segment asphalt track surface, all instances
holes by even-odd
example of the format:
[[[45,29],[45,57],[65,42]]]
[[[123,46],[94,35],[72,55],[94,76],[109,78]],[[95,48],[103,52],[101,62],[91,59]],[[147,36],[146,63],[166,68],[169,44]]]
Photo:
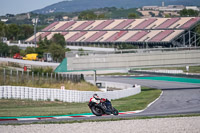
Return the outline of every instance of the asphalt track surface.
[[[117,77],[111,76],[108,76],[104,77],[98,77],[97,80],[100,81],[107,81],[120,83],[137,84],[143,86],[145,86],[158,89],[162,89],[162,95],[150,106],[143,111],[139,113],[122,115],[116,116],[111,115],[98,117],[94,116],[90,117],[78,118],[80,117],[68,119],[62,118],[64,119],[48,119],[37,121],[32,120],[26,121],[0,121],[0,124],[11,123],[31,123],[35,122],[52,121],[69,121],[90,120],[102,119],[119,118],[125,118],[141,116],[163,116],[170,115],[185,114],[189,114],[200,113],[200,84],[186,83],[178,82],[162,81],[150,80],[136,79],[132,79],[129,77],[123,77],[121,76]],[[90,78],[86,78],[92,80],[91,76]]]

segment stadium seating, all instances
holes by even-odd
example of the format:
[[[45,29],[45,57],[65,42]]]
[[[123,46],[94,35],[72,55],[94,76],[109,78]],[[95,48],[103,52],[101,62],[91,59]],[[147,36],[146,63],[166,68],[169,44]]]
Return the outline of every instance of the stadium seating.
[[[74,29],[75,30],[83,30],[90,25],[96,21],[87,21],[85,22],[79,26]]]
[[[71,22],[67,22],[63,25],[57,29],[55,30],[59,31],[62,31],[67,29],[71,26],[77,22],[73,21],[69,21]]]
[[[149,42],[149,40],[153,38],[155,36],[161,32],[163,31],[160,30],[149,30],[148,33],[149,34],[147,34],[138,40],[138,42]]]
[[[144,29],[149,25],[157,20],[158,19],[148,19],[146,20],[141,23],[140,23],[133,28],[134,29]]]
[[[43,31],[47,31],[53,29],[51,28],[55,28],[53,27],[59,23],[60,22],[55,22],[51,24],[42,30]]]
[[[87,21],[89,20],[81,21],[58,21],[51,24],[36,34],[36,40],[43,39],[47,36],[47,39],[51,39],[55,33],[61,33],[64,37],[67,42],[155,42],[169,42],[176,37],[182,35],[183,31],[188,29],[200,21],[200,17],[178,17],[176,18],[160,18],[138,19],[123,19],[101,20],[93,20]],[[28,42],[34,42],[35,37],[34,35],[26,40]]]
[[[107,26],[113,22],[115,21],[113,20],[107,20],[103,22],[98,25],[91,30],[101,30],[105,28]]]
[[[61,32],[61,35],[65,36],[65,35],[69,33],[67,32]]]
[[[154,29],[166,29],[167,28],[178,21],[179,20],[181,19],[179,18],[173,18],[169,19],[164,22]]]
[[[113,28],[114,29],[119,29],[119,30],[124,28],[130,24],[135,20],[132,19],[127,19],[129,20],[125,20]]]
[[[93,42],[104,35],[104,34],[108,33],[105,31],[101,31],[97,32],[93,35],[89,37],[89,38],[84,41],[86,42]]]
[[[106,42],[114,42],[121,37],[127,33],[129,31],[121,31],[117,32],[113,35],[107,39],[106,38]]]
[[[182,34],[184,31],[185,30],[174,30],[174,32],[169,35],[162,40],[162,42],[169,42],[170,41],[177,36]]]
[[[134,35],[130,37],[130,38],[125,41],[129,42],[135,42],[147,34],[149,33],[146,31],[139,31]]]
[[[184,29],[191,27],[190,26],[192,25],[196,23],[198,23],[196,22],[200,20],[200,18],[193,18],[191,19],[185,23],[185,24],[180,27]]]
[[[111,20],[102,20],[82,21],[65,21],[55,22],[51,24],[42,30],[43,31],[60,31],[69,30],[73,31],[78,30],[115,30],[130,29],[128,30],[135,29],[142,30],[147,29],[145,30],[154,29],[186,29],[190,27],[194,24],[198,22],[200,19],[199,17],[193,18],[195,17],[184,17],[180,18],[161,18],[137,19],[125,19],[119,20],[121,19]]]
[[[162,40],[169,35],[175,31],[172,30],[167,30],[163,31],[158,34],[151,39],[150,42],[158,42]]]
[[[79,38],[87,33],[88,32],[79,32],[77,33],[68,39],[67,40],[67,41],[72,42],[74,42]]]

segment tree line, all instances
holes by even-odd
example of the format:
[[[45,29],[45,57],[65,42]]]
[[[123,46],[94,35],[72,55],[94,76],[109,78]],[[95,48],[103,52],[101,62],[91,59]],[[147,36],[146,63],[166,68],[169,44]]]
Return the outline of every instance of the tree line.
[[[71,51],[69,50],[71,49],[65,48],[66,44],[64,36],[58,33],[59,34],[54,34],[53,38],[51,40],[47,40],[47,38],[46,38],[43,40],[40,38],[38,42],[38,47],[34,48],[35,47],[27,47],[25,50],[21,49],[17,46],[9,46],[6,44],[2,42],[0,42],[0,57],[13,57],[14,54],[19,53],[20,53],[21,56],[26,56],[24,55],[32,53],[36,53],[38,54],[38,58],[43,58],[43,54],[46,53],[51,53],[52,56],[54,61],[59,62],[60,62],[64,59],[66,50],[67,51]]]
[[[33,27],[32,25],[24,24],[20,25],[14,24],[6,24],[2,22],[0,22],[0,37],[7,37],[8,40],[24,40],[31,36],[32,34],[33,36]]]

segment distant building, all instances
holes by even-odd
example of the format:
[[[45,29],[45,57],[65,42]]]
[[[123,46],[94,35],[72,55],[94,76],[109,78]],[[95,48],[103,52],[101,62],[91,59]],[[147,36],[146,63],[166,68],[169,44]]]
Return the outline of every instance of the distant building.
[[[144,6],[143,5],[142,10],[146,10],[161,11],[169,11],[167,12],[171,11],[171,12],[183,10],[185,7],[182,5],[172,5],[164,6],[164,3],[162,3],[162,6]]]
[[[155,11],[159,9],[159,7],[157,6],[144,6],[143,5],[142,10],[155,10]]]
[[[78,20],[78,16],[76,16],[71,19],[75,21]]]
[[[31,17],[30,18],[30,13],[27,13],[27,18],[30,19]]]
[[[0,37],[0,42],[6,43],[7,42],[7,38],[5,37]]]
[[[69,20],[69,17],[67,16],[63,16],[63,20]]]
[[[165,5],[163,1],[162,3],[162,7],[166,6]]]
[[[5,18],[6,19],[1,19],[1,22],[7,22],[9,20]]]
[[[200,11],[200,9],[196,6],[186,6],[185,9],[190,9],[198,11]]]
[[[185,7],[182,5],[167,5],[169,6],[159,7],[159,9],[157,10],[162,11],[172,11],[172,12],[176,11],[180,11],[184,9]]]

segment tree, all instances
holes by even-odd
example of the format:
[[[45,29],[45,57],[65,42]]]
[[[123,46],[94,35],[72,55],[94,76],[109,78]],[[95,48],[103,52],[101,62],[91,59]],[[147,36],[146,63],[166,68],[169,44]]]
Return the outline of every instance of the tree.
[[[41,38],[40,36],[38,44],[39,48],[44,49],[48,49],[49,45],[50,47],[51,41],[49,40],[45,37],[43,41]]]
[[[7,35],[8,39],[14,40],[18,40],[18,35],[20,30],[18,26],[15,24],[10,24],[8,27],[8,37]]]
[[[135,13],[129,13],[128,16],[129,20],[130,19],[138,18],[138,15]]]
[[[170,14],[165,14],[165,18],[170,18],[171,17]]]
[[[155,17],[155,13],[151,12],[148,13],[152,16],[150,17]]]
[[[97,19],[97,15],[92,11],[84,11],[80,13],[78,17],[78,19],[83,20],[93,20]]]
[[[27,47],[25,51],[27,55],[28,54],[35,53],[35,48],[31,47]]]
[[[31,36],[32,34],[33,36],[33,30],[34,32],[33,26],[25,24],[24,24],[18,27],[20,28],[19,38],[17,39],[22,40],[23,40]]]
[[[0,42],[0,56],[7,56],[9,53],[9,48],[7,44]]]
[[[0,37],[6,37],[7,33],[7,26],[2,22],[0,22]]]
[[[60,45],[64,48],[66,44],[64,36],[59,33],[58,34],[54,34],[54,36],[52,38],[52,42]]]
[[[105,14],[100,14],[96,17],[98,17],[98,19],[105,19],[105,17],[106,19]]]
[[[60,62],[64,59],[65,55],[65,49],[62,49],[64,48],[60,45],[55,43],[52,43],[49,48],[49,51],[52,55],[54,61]]]
[[[20,55],[23,56],[27,55],[26,54],[26,51],[22,49],[20,51]]]
[[[64,17],[60,14],[56,14],[58,15],[55,15],[55,19],[58,21],[62,20],[63,18]]]
[[[199,15],[199,12],[191,9],[184,9],[179,12],[181,17],[195,17]]]
[[[15,46],[9,46],[9,52],[10,56],[12,56],[17,53],[20,53],[20,50],[18,46],[14,45]]]

